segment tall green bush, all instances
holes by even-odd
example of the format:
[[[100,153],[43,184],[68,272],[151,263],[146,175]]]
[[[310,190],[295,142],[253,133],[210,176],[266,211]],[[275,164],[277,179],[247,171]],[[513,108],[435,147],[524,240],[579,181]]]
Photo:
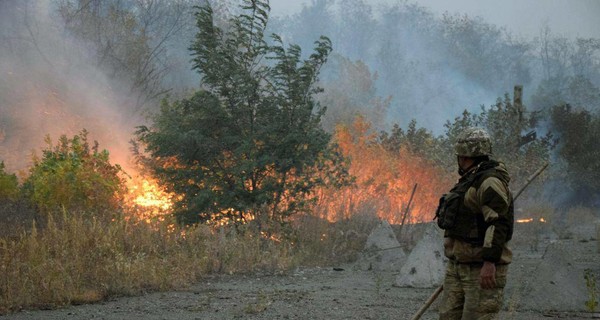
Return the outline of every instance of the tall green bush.
[[[100,151],[97,141],[92,146],[88,141],[88,132],[84,130],[70,139],[62,134],[55,146],[48,135],[46,139],[46,147],[41,158],[34,157],[29,176],[24,183],[24,190],[27,197],[43,212],[65,209],[69,211],[83,211],[91,213],[108,212],[119,208],[124,193],[124,182],[121,168],[117,165],[112,165],[109,161],[109,153],[105,150]]]

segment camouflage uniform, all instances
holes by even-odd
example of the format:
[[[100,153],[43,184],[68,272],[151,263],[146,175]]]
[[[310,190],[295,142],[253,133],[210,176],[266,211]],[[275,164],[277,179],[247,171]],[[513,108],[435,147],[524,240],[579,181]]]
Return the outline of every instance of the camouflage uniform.
[[[508,266],[512,258],[512,253],[506,245],[512,236],[513,222],[512,196],[508,187],[509,177],[504,164],[491,160],[487,160],[479,163],[461,176],[460,180],[452,190],[461,194],[454,226],[445,229],[444,252],[449,260],[444,280],[442,301],[439,309],[440,319],[493,319],[501,309]],[[491,142],[485,131],[478,129],[469,129],[456,145],[457,156],[478,157],[491,155]],[[496,287],[492,289],[482,289],[479,282],[480,274],[484,261],[496,263]]]

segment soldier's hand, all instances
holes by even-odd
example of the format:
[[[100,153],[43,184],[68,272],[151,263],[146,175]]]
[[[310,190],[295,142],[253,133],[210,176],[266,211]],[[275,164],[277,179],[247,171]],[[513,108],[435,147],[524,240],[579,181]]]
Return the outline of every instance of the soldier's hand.
[[[495,264],[491,262],[485,261],[482,268],[480,272],[480,276],[479,280],[481,288],[486,289],[491,289],[495,288],[496,284],[495,276],[496,270]]]

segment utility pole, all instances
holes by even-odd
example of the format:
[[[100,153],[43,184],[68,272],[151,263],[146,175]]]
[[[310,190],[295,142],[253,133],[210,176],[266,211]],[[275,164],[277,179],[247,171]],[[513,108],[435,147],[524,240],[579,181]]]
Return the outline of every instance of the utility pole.
[[[522,101],[523,86],[521,85],[515,85],[514,88],[513,102],[513,106],[515,109],[518,115],[518,120],[520,124],[523,120],[523,113],[524,113]]]

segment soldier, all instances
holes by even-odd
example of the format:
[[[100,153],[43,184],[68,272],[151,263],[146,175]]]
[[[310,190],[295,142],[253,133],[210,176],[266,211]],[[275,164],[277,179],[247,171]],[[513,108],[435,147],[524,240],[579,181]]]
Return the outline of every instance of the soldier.
[[[478,128],[468,128],[460,136],[455,146],[460,176],[458,183],[446,194],[441,199],[436,215],[440,227],[445,230],[444,239],[444,250],[448,261],[443,288],[443,295],[439,313],[439,319],[494,319],[501,309],[508,265],[511,261],[512,253],[506,245],[513,235],[513,198],[508,186],[510,178],[504,164],[491,159],[492,145],[490,137],[485,130]]]

